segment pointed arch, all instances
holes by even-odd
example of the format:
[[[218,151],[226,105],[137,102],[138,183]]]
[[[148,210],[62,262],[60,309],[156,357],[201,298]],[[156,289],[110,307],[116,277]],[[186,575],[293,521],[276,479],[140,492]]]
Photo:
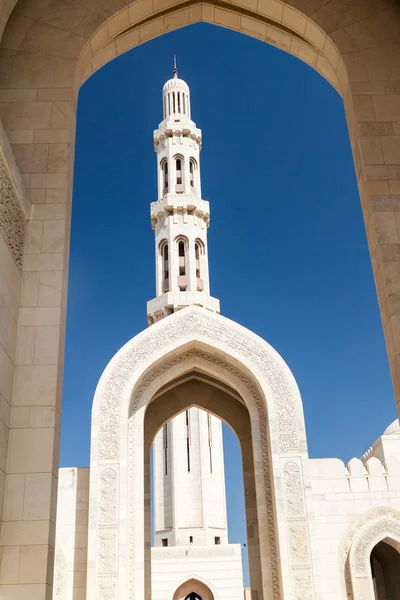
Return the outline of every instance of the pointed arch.
[[[89,526],[88,568],[88,590],[94,590],[87,600],[93,600],[103,575],[95,554],[102,552],[104,507],[98,492],[101,475],[105,468],[114,468],[121,486],[115,523],[107,525],[107,553],[114,555],[110,546],[129,545],[129,569],[122,555],[107,567],[109,576],[114,575],[135,596],[142,594],[143,586],[149,585],[144,566],[147,543],[144,522],[144,420],[147,407],[160,389],[187,371],[195,369],[214,377],[222,387],[231,386],[240,397],[249,414],[251,426],[251,442],[254,455],[256,491],[255,496],[260,526],[257,532],[261,554],[270,557],[261,563],[262,585],[260,597],[279,600],[292,592],[293,578],[282,579],[280,564],[291,564],[289,543],[285,530],[287,520],[284,503],[277,502],[273,489],[281,487],[289,462],[295,464],[296,492],[299,499],[299,535],[303,536],[306,549],[305,568],[312,569],[308,541],[308,515],[305,509],[305,497],[308,492],[303,483],[302,466],[307,455],[303,410],[300,395],[293,376],[284,361],[271,346],[252,332],[222,316],[192,305],[156,323],[128,342],[112,359],[100,379],[93,402],[90,483],[90,509],[92,516]],[[310,576],[298,584],[309,587],[309,596],[313,595]]]
[[[371,554],[373,550],[380,542],[384,542],[400,551],[400,513],[389,509],[376,509],[369,512],[354,526],[355,530],[349,534],[349,546],[347,558],[347,564],[353,600],[375,600],[375,596],[371,568]]]
[[[190,593],[195,593],[197,595],[203,600],[216,600],[216,597],[212,591],[210,585],[205,583],[197,577],[192,577],[183,582],[176,590],[173,596],[173,600],[185,600]]]

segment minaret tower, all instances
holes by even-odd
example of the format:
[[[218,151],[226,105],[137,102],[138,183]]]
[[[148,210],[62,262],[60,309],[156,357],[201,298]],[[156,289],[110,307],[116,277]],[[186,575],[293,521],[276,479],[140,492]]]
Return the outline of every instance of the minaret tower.
[[[155,233],[156,267],[156,297],[147,303],[148,325],[186,306],[195,304],[215,312],[219,312],[219,301],[210,296],[207,238],[207,230],[210,220],[209,203],[201,198],[200,155],[202,144],[201,131],[191,119],[190,91],[188,85],[179,77],[174,60],[173,78],[167,81],[163,88],[163,120],[154,132],[154,148],[157,155],[158,189],[158,200],[151,204],[151,223]]]
[[[195,304],[219,313],[219,301],[210,296],[207,248],[207,229],[209,225],[209,203],[201,198],[200,164],[199,157],[202,143],[201,132],[191,119],[190,93],[188,85],[179,78],[175,64],[172,78],[163,87],[164,120],[153,134],[158,166],[158,200],[151,205],[151,221],[155,232],[156,254],[157,297],[148,303],[148,319],[150,324],[185,306]],[[221,420],[194,406],[180,414],[164,425],[154,440],[154,502],[155,546],[185,546],[195,548],[201,546],[228,545],[222,431]]]

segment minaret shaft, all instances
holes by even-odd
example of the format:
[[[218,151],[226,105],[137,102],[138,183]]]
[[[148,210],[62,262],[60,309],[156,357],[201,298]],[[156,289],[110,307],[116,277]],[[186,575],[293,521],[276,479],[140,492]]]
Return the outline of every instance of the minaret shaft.
[[[157,157],[158,189],[158,200],[151,205],[151,221],[155,234],[156,268],[156,298],[147,303],[147,311],[149,325],[185,306],[196,304],[214,312],[219,312],[219,301],[210,295],[207,236],[207,231],[210,220],[209,203],[201,198],[200,155],[202,144],[201,131],[191,119],[190,91],[186,83],[177,77],[177,71],[175,66],[174,77],[165,84],[163,90],[163,120],[154,134],[154,146]]]
[[[165,425],[156,436],[153,447],[154,475],[154,514],[155,546],[186,546],[190,545],[197,546],[224,544],[228,543],[227,531],[222,432],[222,424],[219,419],[204,411],[194,407],[180,414]]]

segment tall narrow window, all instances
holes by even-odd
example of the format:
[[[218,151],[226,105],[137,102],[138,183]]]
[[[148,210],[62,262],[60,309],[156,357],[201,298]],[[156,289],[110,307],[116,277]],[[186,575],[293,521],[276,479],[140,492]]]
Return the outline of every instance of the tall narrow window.
[[[162,289],[165,294],[169,289],[169,253],[168,244],[164,243],[161,248],[162,260]]]
[[[186,410],[186,436],[187,456],[187,467],[189,473],[190,471],[190,427],[189,412],[190,411]]]
[[[196,269],[196,278],[200,279],[200,247],[198,242],[196,242],[195,245],[195,249]]]
[[[168,116],[170,115],[171,111],[171,101],[170,96],[172,95],[168,94]]]
[[[212,456],[212,428],[211,417],[210,413],[207,413],[208,434],[209,457],[210,473],[214,472],[213,471]]]
[[[167,424],[165,424],[163,428],[163,436],[164,456],[164,474],[167,475],[168,473],[168,431]]]
[[[172,97],[173,101],[173,113],[177,112],[176,111],[176,107],[175,92],[172,93],[173,99]]]
[[[190,170],[190,187],[194,188],[194,162],[191,158],[190,160],[190,165],[189,163]]]
[[[186,101],[185,103],[186,94],[183,93],[182,95],[183,107],[183,114],[186,114]]]
[[[178,113],[182,112],[181,111],[181,95],[178,91],[177,95],[177,99]]]
[[[186,273],[185,254],[185,243],[181,240],[178,245],[179,263],[179,275],[183,277]]]
[[[168,191],[168,162],[165,160],[162,166],[163,175],[163,179],[164,193],[167,193]]]
[[[181,158],[177,158],[176,161],[176,181],[177,185],[183,184],[182,183],[182,162]]]

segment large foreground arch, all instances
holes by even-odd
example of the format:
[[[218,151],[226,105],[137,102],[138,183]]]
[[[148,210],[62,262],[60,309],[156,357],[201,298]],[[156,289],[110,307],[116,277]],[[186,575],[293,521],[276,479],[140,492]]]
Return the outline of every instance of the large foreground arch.
[[[309,511],[306,507],[307,487],[304,483],[307,454],[303,412],[299,391],[290,370],[279,355],[262,339],[230,320],[197,307],[188,307],[151,327],[128,342],[112,359],[100,379],[93,402],[90,477],[90,512],[88,558],[88,600],[103,598],[126,600],[149,597],[149,581],[146,577],[146,557],[145,496],[149,470],[148,462],[150,445],[158,428],[178,411],[193,403],[204,408],[212,406],[206,405],[207,393],[199,391],[199,382],[182,384],[191,386],[191,392],[181,396],[181,403],[165,391],[159,406],[154,397],[181,377],[195,370],[215,380],[222,390],[211,397],[214,414],[224,418],[250,446],[245,458],[252,454],[248,477],[253,500],[249,507],[253,525],[257,564],[250,567],[258,597],[278,600],[300,594],[300,589],[313,598],[313,569],[309,544]],[[235,405],[242,402],[248,412],[250,431],[241,432],[240,413],[234,421]],[[145,426],[147,414],[154,406],[156,411]],[[301,546],[301,573],[298,569],[298,550]],[[230,387],[240,400],[223,391]],[[230,412],[226,398],[232,402]]]
[[[396,398],[400,401],[400,238],[397,218],[400,206],[400,20],[397,0],[374,0],[370,2],[326,0],[243,0],[208,2],[160,0],[52,0],[5,0],[0,7],[1,58],[0,65],[0,116],[4,131],[0,132],[1,157],[0,263],[3,322],[0,339],[0,398],[1,402],[0,505],[4,503],[2,536],[3,560],[18,565],[11,576],[0,575],[0,594],[7,599],[33,594],[42,600],[51,588],[53,556],[65,316],[76,95],[81,83],[106,62],[134,46],[182,26],[201,21],[217,24],[261,39],[301,58],[326,77],[343,96]],[[27,568],[35,556],[35,568]]]

